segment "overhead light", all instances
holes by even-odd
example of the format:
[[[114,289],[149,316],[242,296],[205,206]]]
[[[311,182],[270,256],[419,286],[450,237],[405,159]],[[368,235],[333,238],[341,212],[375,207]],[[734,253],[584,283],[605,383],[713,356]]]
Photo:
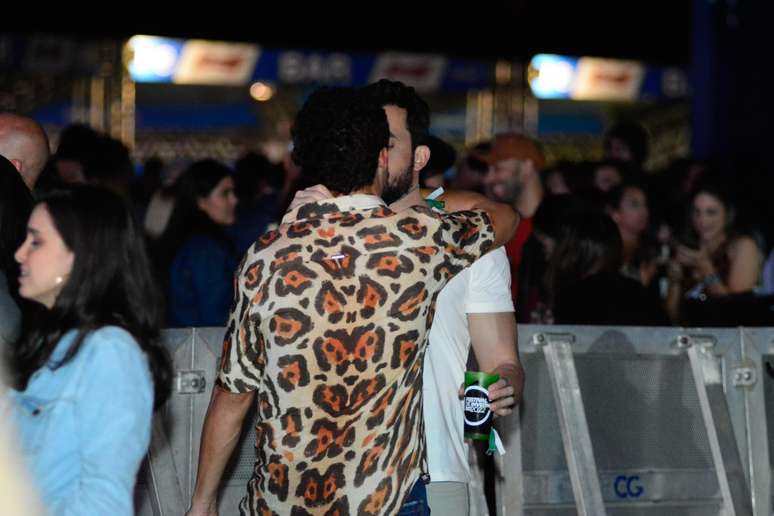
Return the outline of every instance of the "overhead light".
[[[575,72],[576,59],[563,56],[548,54],[538,54],[531,61],[528,70],[528,81],[534,95],[539,98],[566,98],[571,97]]]
[[[172,39],[150,36],[138,35],[133,37],[127,42],[132,54],[128,67],[133,79],[138,82],[166,82],[170,81],[174,73],[180,51],[181,43]]]
[[[266,83],[258,81],[254,83],[250,86],[250,95],[257,101],[262,102],[270,100],[273,96],[275,92],[274,88],[270,85]]]

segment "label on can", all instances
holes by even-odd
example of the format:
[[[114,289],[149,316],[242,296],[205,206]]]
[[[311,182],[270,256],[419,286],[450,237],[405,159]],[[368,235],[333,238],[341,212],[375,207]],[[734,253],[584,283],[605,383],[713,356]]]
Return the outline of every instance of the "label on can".
[[[467,425],[474,427],[484,425],[491,416],[488,397],[488,390],[479,385],[470,385],[465,389],[464,408],[464,420]]]

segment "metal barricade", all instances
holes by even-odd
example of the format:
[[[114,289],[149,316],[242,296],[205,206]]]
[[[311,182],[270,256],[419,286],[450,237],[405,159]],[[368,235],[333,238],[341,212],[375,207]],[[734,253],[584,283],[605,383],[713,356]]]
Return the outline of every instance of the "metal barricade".
[[[202,426],[209,402],[223,340],[224,328],[166,329],[163,334],[164,343],[172,358],[175,378],[170,399],[154,418],[154,430],[149,454],[141,469],[135,499],[137,514],[143,516],[180,516],[188,508],[195,483]],[[219,506],[220,514],[237,514],[239,502],[245,493],[248,480],[252,474],[255,458],[254,441],[254,425],[246,423],[236,450],[226,470],[221,488]],[[255,420],[254,408],[248,415],[247,421]]]
[[[525,396],[518,414],[497,422],[508,453],[498,460],[497,507],[498,516],[623,515],[630,516],[713,515],[741,515],[770,516],[772,504],[772,439],[767,430],[774,421],[774,384],[766,362],[774,363],[774,328],[704,329],[521,325],[519,329],[520,351],[526,374]],[[200,436],[222,343],[223,327],[164,331],[164,341],[175,362],[176,382],[171,399],[155,418],[151,448],[140,474],[136,498],[138,514],[158,516],[181,514],[187,508],[195,481]],[[253,424],[245,424],[241,442],[227,470],[220,497],[220,514],[235,514],[251,474],[255,457]],[[488,514],[481,493],[471,492],[472,516]],[[474,471],[473,491],[480,490],[480,473]]]
[[[498,512],[503,515],[554,515],[573,514],[670,515],[753,514],[753,502],[748,483],[751,471],[747,444],[750,395],[754,392],[733,382],[741,372],[743,345],[740,330],[701,330],[670,328],[520,326],[520,349],[527,377],[519,429],[503,420],[506,447],[522,451],[520,461],[506,455],[500,462]],[[552,384],[552,369],[577,374],[578,386]],[[598,500],[597,486],[583,479],[596,468],[604,509],[588,502]],[[586,432],[591,442],[581,450],[572,449],[572,438],[581,443]],[[569,342],[573,353],[549,354],[551,345],[566,348]],[[757,504],[754,514],[768,514],[768,504]],[[564,405],[573,405],[575,413],[568,412]],[[520,469],[513,468],[512,462],[521,462]],[[579,459],[587,463],[585,467],[577,466]]]

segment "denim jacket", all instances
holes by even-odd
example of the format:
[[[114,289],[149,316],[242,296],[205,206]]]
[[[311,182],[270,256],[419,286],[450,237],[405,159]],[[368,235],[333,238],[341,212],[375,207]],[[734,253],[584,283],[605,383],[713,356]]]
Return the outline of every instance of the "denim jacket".
[[[153,406],[153,385],[146,357],[129,333],[119,327],[104,327],[93,332],[86,338],[77,354],[71,361],[55,370],[47,365],[33,374],[24,392],[9,390],[12,418],[15,423],[21,451],[42,499],[52,516],[99,515],[133,515],[133,492],[137,471],[149,444]],[[60,339],[48,364],[55,363],[62,358],[78,332],[71,330]]]

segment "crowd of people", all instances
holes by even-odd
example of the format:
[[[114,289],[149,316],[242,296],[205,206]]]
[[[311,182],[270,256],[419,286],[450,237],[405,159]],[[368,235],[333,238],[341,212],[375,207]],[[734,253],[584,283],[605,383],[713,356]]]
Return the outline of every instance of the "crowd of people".
[[[626,121],[606,133],[603,159],[593,163],[547,163],[541,144],[533,137],[511,131],[460,151],[430,133],[430,110],[411,87],[384,79],[364,88],[322,88],[308,98],[293,124],[291,153],[279,164],[253,152],[229,164],[206,158],[174,169],[153,158],[137,173],[127,146],[82,124],[66,127],[52,156],[46,134],[33,119],[0,113],[0,341],[10,386],[0,407],[15,426],[19,448],[41,500],[52,514],[131,514],[135,477],[149,442],[153,411],[167,399],[172,369],[159,337],[163,327],[219,326],[227,328],[218,375],[202,433],[196,485],[188,515],[217,515],[217,490],[250,406],[258,405],[256,468],[240,507],[243,514],[429,514],[467,514],[469,473],[458,392],[470,355],[480,369],[500,376],[488,390],[493,414],[507,418],[521,398],[525,376],[518,358],[516,323],[628,325],[769,324],[768,300],[774,293],[774,259],[766,257],[773,241],[762,174],[717,169],[709,162],[681,160],[665,171],[645,171],[649,141],[643,127]],[[740,192],[756,191],[739,205]]]

